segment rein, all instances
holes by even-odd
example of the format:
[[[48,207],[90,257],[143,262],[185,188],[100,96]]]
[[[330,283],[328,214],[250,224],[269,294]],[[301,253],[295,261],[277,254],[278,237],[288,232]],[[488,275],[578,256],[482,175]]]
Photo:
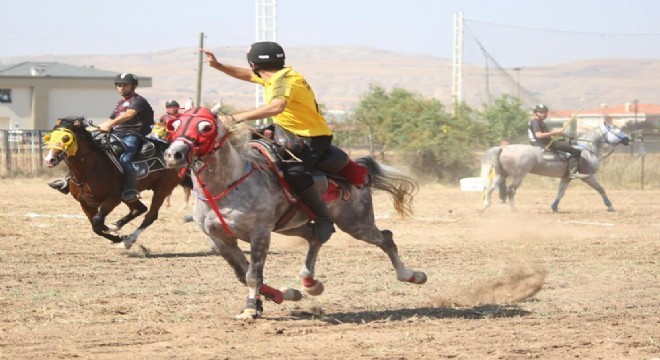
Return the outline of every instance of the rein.
[[[201,179],[200,175],[196,171],[195,174],[196,178],[202,189],[206,198],[202,198],[196,194],[197,198],[203,201],[208,202],[221,222],[224,231],[231,237],[236,237],[232,230],[229,227],[229,226],[222,215],[216,203],[217,200],[219,200],[227,195],[250,176],[254,173],[254,168],[251,163],[248,163],[249,171],[243,176],[232,184],[219,194],[214,197],[210,192],[205,183]]]
[[[251,133],[258,136],[259,137],[266,142],[271,144],[281,149],[289,155],[292,159],[293,160],[283,160],[283,162],[299,162],[299,163],[303,162],[302,160],[295,156],[295,154],[286,148],[287,147],[282,146],[272,139],[265,136],[254,129],[250,129]]]
[[[93,171],[98,167],[99,163],[98,161],[95,161],[93,166],[91,170],[87,172],[86,177],[85,175],[82,179],[78,179],[72,166],[68,156],[63,156],[63,159],[67,166],[70,170],[71,179],[74,184],[82,190],[83,185],[97,172]],[[89,154],[98,153],[98,149],[96,149],[92,146],[85,154],[79,154],[80,158],[80,163],[83,164],[84,162],[84,158]],[[61,155],[66,155],[66,152],[62,152]],[[75,137],[76,141],[79,141],[78,137]]]
[[[609,145],[613,145],[608,153],[602,157],[598,157],[600,155],[585,146],[578,143],[577,146],[582,149],[588,151],[598,158],[599,161],[605,159],[611,155],[619,144],[619,142],[612,144],[608,139],[608,134],[611,133],[619,139],[624,140],[625,138],[616,133],[611,130],[611,127],[604,124],[606,130],[604,136],[604,143]],[[579,142],[585,142],[594,143],[597,141],[592,140],[582,139],[575,139]]]
[[[229,194],[232,190],[236,189],[238,185],[242,183],[254,173],[254,168],[251,163],[248,162],[248,172],[236,181],[229,185],[226,189],[216,196],[213,196],[208,189],[205,183],[201,178],[200,174],[205,167],[206,169],[206,164],[205,164],[197,169],[193,169],[193,172],[206,198],[200,197],[195,191],[195,196],[202,201],[208,202],[220,221],[223,229],[230,237],[234,238],[236,237],[234,233],[230,228],[220,211],[216,203],[217,200],[219,200]],[[226,141],[229,133],[225,128],[225,133],[222,138],[218,141],[207,155],[211,154],[217,150],[219,150]],[[186,139],[185,143],[192,147],[190,141]]]

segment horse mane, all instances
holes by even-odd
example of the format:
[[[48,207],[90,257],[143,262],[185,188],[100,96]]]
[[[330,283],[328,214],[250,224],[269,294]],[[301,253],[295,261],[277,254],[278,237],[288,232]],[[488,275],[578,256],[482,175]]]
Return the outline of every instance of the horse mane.
[[[87,130],[88,123],[87,119],[83,116],[67,116],[62,118],[57,119],[56,124],[53,129],[65,128],[73,132],[77,137],[82,138],[89,143],[93,147],[98,150],[97,144],[93,141],[93,137],[90,131]]]
[[[259,153],[249,146],[249,144],[251,137],[251,126],[242,123],[240,124],[234,124],[224,129],[228,132],[228,142],[238,151],[239,155],[247,161],[253,163],[259,167],[264,168],[268,168],[269,164],[267,160]]]
[[[602,136],[603,132],[602,125],[599,125],[591,130],[577,137],[576,140],[580,141],[580,140],[584,141],[591,142],[595,141],[598,137]]]

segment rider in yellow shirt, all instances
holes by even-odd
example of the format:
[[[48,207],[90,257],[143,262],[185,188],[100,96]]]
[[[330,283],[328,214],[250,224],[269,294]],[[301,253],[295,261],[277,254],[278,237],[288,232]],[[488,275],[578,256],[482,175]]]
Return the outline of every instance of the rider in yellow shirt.
[[[204,50],[209,66],[237,79],[263,85],[266,104],[256,109],[220,118],[224,122],[239,122],[262,119],[272,117],[275,127],[275,139],[302,161],[285,163],[284,174],[292,189],[316,216],[314,227],[316,237],[322,243],[326,242],[335,230],[331,216],[320,194],[313,186],[314,182],[310,172],[325,152],[330,149],[332,141],[332,132],[319,110],[313,91],[304,78],[292,68],[284,66],[285,56],[283,48],[278,43],[265,41],[252,44],[246,55],[250,68],[245,68],[219,63],[212,52]]]

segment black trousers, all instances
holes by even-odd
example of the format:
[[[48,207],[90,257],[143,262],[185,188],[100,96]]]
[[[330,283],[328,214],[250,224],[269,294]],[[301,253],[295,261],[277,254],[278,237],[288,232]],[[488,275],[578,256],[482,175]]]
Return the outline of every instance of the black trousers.
[[[303,162],[284,162],[284,174],[293,191],[297,193],[309,189],[314,183],[313,178],[310,172],[316,165],[321,158],[331,147],[333,136],[320,136],[316,137],[300,137],[304,145],[300,151],[293,154]]]
[[[550,149],[555,150],[563,151],[571,154],[572,158],[573,157],[579,158],[581,156],[581,152],[582,150],[575,148],[569,144],[566,140],[556,140],[550,145]]]

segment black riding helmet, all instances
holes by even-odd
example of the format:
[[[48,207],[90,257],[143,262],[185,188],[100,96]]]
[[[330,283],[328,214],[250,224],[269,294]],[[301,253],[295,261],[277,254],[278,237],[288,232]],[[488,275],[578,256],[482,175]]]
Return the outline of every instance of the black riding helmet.
[[[247,59],[248,63],[256,65],[256,69],[279,69],[284,67],[285,59],[285,54],[283,48],[275,42],[267,41],[262,42],[257,42],[251,45],[247,53]]]
[[[178,108],[180,107],[179,103],[175,100],[169,100],[171,101],[167,101],[165,105],[166,108],[174,107]]]
[[[536,112],[543,113],[547,113],[548,111],[548,107],[546,105],[542,104],[537,104],[539,105],[536,105],[533,111]]]
[[[117,75],[114,82],[115,85],[120,84],[132,84],[136,86],[138,85],[138,80],[137,76],[131,73],[123,73]]]

